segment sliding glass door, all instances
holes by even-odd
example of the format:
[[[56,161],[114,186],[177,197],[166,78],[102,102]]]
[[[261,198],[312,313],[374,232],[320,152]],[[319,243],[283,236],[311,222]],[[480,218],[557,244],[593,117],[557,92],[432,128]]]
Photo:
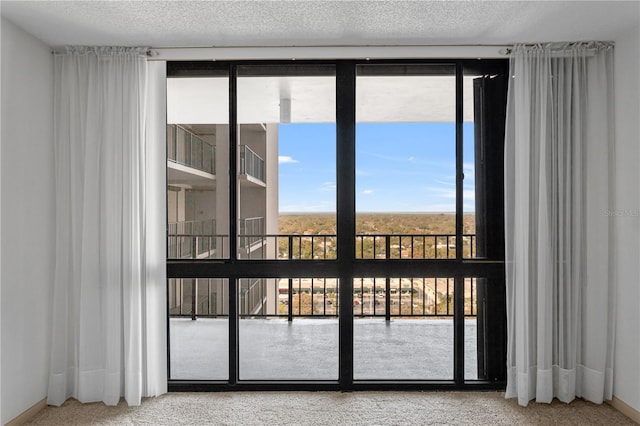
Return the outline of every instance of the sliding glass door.
[[[356,66],[356,259],[367,262],[414,260],[456,259],[456,102],[455,65],[411,64],[369,64]],[[387,277],[356,277],[354,281],[354,379],[381,380],[453,380],[454,352],[453,302],[455,293],[453,276],[396,276]]]
[[[336,135],[335,112],[336,96],[335,67],[330,65],[301,66],[293,65],[242,65],[237,68],[237,152],[238,168],[236,189],[238,210],[237,257],[238,261],[324,261],[336,259],[336,208],[335,195],[336,169],[335,165]],[[266,380],[338,380],[338,307],[334,296],[340,291],[337,277],[288,276],[245,278],[238,279],[238,378],[245,381]]]
[[[169,375],[171,389],[251,389],[498,388],[504,385],[504,305],[501,161],[507,64],[503,61],[393,61],[173,62],[168,64],[167,101],[167,207]]]

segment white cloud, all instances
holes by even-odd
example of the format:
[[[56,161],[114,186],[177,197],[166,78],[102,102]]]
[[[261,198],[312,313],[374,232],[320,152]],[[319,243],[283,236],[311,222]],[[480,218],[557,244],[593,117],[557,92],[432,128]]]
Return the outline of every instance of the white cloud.
[[[324,182],[318,190],[320,191],[327,192],[335,192],[336,188],[336,183],[334,182]]]
[[[366,190],[361,191],[361,194],[366,195],[370,195],[374,193],[374,190],[370,189],[366,189]]]
[[[279,164],[298,163],[298,160],[296,160],[290,156],[278,156],[278,162]]]

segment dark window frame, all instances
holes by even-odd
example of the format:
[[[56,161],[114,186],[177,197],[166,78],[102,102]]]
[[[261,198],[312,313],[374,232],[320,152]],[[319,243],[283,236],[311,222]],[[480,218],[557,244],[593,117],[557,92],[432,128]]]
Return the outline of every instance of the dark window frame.
[[[495,251],[492,257],[482,259],[462,257],[462,237],[463,134],[462,129],[463,102],[462,83],[464,74],[499,76],[504,91],[488,105],[502,114],[506,105],[506,89],[509,61],[501,59],[442,59],[404,59],[398,60],[248,61],[184,61],[167,63],[167,78],[229,76],[229,176],[237,176],[237,78],[237,68],[244,66],[284,66],[327,65],[334,66],[336,71],[336,157],[337,201],[336,211],[338,255],[334,260],[240,260],[237,256],[237,238],[229,238],[229,259],[167,260],[167,278],[227,278],[229,287],[229,381],[188,380],[169,379],[169,391],[293,390],[487,390],[504,389],[506,382],[506,346],[504,292],[504,240],[503,229],[498,230],[503,249]],[[365,64],[454,65],[456,73],[456,259],[389,259],[385,260],[355,259],[355,112],[356,66]],[[422,381],[353,380],[353,278],[365,276],[385,278],[404,277],[434,277],[445,276],[454,278],[454,380]],[[238,379],[238,308],[237,281],[242,278],[283,278],[338,278],[340,283],[339,340],[339,377],[337,381],[247,381]],[[496,324],[498,333],[486,355],[492,366],[486,380],[464,380],[464,278],[485,278],[495,286],[490,293],[495,295],[485,312],[487,324]],[[237,179],[229,179],[229,236],[237,236]],[[503,151],[504,126],[490,136],[501,145],[492,154]],[[492,203],[485,214],[504,216],[500,203]],[[502,197],[503,188],[490,188],[497,200]],[[170,341],[167,351],[170,357]]]

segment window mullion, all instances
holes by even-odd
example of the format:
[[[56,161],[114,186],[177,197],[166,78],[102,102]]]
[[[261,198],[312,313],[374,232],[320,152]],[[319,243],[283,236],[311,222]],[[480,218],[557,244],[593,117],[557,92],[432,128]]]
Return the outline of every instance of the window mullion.
[[[337,63],[336,70],[336,119],[337,203],[337,233],[339,269],[339,325],[340,329],[339,346],[339,380],[342,385],[350,385],[353,381],[353,265],[355,258],[355,112],[355,63],[346,61]]]
[[[237,192],[238,181],[237,176],[237,98],[237,67],[231,63],[229,67],[229,179],[229,256],[231,263],[236,261],[238,256],[237,243],[238,209]],[[239,352],[238,348],[239,334],[238,305],[238,278],[230,277],[228,282],[229,288],[228,296],[229,310],[229,342],[228,346],[229,354],[229,384],[234,385],[238,380],[238,366]]]
[[[456,261],[461,262],[463,258],[463,183],[464,179],[463,168],[463,87],[463,69],[462,64],[458,62],[456,65],[456,245]],[[464,338],[464,276],[459,275],[455,277],[454,294],[454,377],[456,384],[462,384],[464,381],[464,351],[465,347]]]

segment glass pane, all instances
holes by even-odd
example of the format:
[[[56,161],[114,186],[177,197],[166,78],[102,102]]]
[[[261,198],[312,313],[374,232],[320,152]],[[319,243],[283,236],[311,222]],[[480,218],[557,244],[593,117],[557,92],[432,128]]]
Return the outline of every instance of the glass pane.
[[[477,297],[477,282],[484,279],[470,278],[464,278],[464,284],[465,326],[464,330],[465,354],[464,358],[465,362],[464,375],[466,380],[475,380],[480,378],[478,374],[479,368],[478,361],[484,362],[484,348],[478,345]]]
[[[355,380],[453,380],[453,306],[454,278],[356,278],[354,282],[354,374]]]
[[[477,151],[476,140],[477,137],[476,132],[474,96],[474,80],[480,76],[473,75],[464,75],[463,80],[463,171],[464,175],[463,186],[463,256],[466,258],[472,258],[477,257],[477,238],[476,231],[477,225],[483,226],[484,220],[484,216],[476,216],[476,202],[482,202],[482,186],[476,188],[476,163],[482,164],[483,160],[481,151]]]
[[[331,279],[293,278],[289,279],[239,279],[239,338],[240,380],[338,380],[338,279]]]
[[[200,78],[167,78],[167,175],[168,259],[229,258],[228,231],[229,227],[228,156],[228,102],[229,80],[227,76]]]
[[[243,259],[283,259],[322,260],[336,258],[336,180],[335,71],[332,66],[241,66],[238,70],[238,201],[239,209],[238,238],[238,258]]]
[[[169,335],[171,352],[170,361],[170,379],[228,380],[229,333],[228,326],[228,279],[169,279]]]
[[[366,259],[417,259],[456,258],[455,226],[456,165],[455,108],[455,71],[452,66],[414,65],[367,65],[357,67],[356,96],[356,257]]]

